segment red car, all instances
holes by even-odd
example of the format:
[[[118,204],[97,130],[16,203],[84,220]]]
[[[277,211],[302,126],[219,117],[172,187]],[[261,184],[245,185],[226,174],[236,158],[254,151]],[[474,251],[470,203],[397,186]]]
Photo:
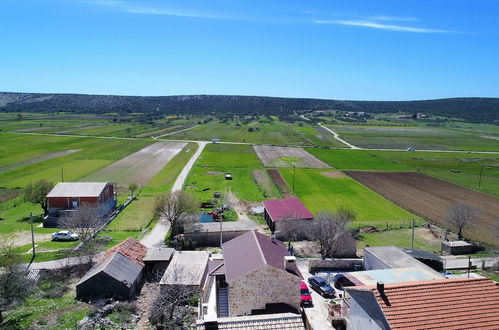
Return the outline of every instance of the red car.
[[[302,306],[308,305],[312,305],[313,303],[311,294],[307,285],[303,280],[300,285],[300,301]]]

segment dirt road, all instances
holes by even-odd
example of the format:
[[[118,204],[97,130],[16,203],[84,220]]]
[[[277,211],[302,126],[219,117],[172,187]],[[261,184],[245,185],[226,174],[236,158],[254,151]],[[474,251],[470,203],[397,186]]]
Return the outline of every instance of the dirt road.
[[[331,133],[335,139],[342,143],[346,145],[351,149],[359,150],[363,148],[360,148],[351,144],[348,142],[340,138],[338,134],[329,128],[322,125],[318,125],[321,127]]]
[[[170,224],[163,220],[165,219],[160,219],[153,228],[150,233],[143,238],[140,242],[147,247],[154,247],[163,246],[165,237],[167,233],[170,228]],[[198,150],[195,153],[187,163],[182,170],[171,189],[172,192],[177,191],[182,189],[185,181],[189,172],[196,161],[201,154],[204,148],[208,142],[196,142],[199,146]]]

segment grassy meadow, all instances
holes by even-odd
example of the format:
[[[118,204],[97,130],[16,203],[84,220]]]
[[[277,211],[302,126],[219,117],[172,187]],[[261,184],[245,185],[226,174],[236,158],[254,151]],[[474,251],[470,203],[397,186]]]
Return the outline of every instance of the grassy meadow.
[[[322,169],[318,170],[314,169],[279,169],[289,186],[292,187],[294,178],[295,195],[300,198],[307,208],[314,214],[321,210],[335,210],[339,207],[344,206],[351,208],[357,215],[356,222],[369,225],[384,224],[387,222],[398,222],[407,221],[417,216],[398,207],[349,177],[332,178],[322,174],[329,171]]]
[[[258,159],[252,147],[247,145],[208,144],[192,169],[185,183],[185,190],[192,192],[202,201],[207,201],[211,200],[214,192],[226,192],[230,190],[240,199],[248,201],[261,201],[267,198],[265,194],[265,190],[257,184],[253,175],[253,170],[263,169],[262,165]],[[224,174],[228,172],[232,174],[233,180],[225,180]],[[275,196],[279,194],[274,186],[273,187]]]
[[[209,140],[217,138],[224,142],[237,142],[261,144],[300,146],[319,146],[342,147],[344,145],[334,139],[329,135],[321,133],[312,126],[304,123],[298,124],[293,124],[277,121],[279,120],[252,121],[247,124],[233,120],[226,123],[216,121],[212,121],[189,130],[170,135],[164,138],[173,139],[198,140]]]
[[[411,147],[422,150],[463,150],[486,151],[499,151],[499,141],[492,138],[488,135],[497,136],[498,130],[496,129],[495,134],[490,132],[489,128],[483,128],[477,125],[473,130],[449,127],[433,127],[429,126],[413,127],[366,126],[329,126],[345,140],[359,147],[366,148],[401,149],[405,149]]]

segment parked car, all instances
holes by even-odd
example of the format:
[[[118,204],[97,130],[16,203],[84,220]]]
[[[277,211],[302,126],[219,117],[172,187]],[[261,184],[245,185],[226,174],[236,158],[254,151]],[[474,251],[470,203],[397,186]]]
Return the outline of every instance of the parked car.
[[[72,231],[59,231],[52,234],[52,241],[76,241],[80,239],[79,235],[71,232]]]
[[[311,294],[307,285],[304,281],[301,281],[300,288],[300,301],[302,306],[304,306],[309,305],[309,306],[313,305],[312,298]]]
[[[333,284],[336,289],[342,289],[345,287],[355,286],[355,284],[351,281],[344,275],[340,273],[339,273],[334,276]]]
[[[335,295],[335,291],[327,282],[324,278],[320,277],[310,277],[308,280],[310,287],[319,293],[321,296],[326,297],[331,297]]]

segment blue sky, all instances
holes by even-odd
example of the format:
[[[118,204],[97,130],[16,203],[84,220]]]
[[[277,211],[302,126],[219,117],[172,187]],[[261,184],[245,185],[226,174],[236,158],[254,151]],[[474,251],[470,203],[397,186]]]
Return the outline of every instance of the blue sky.
[[[207,94],[232,94],[367,100],[402,100],[468,96],[499,97],[499,1],[495,0],[333,1],[211,0],[199,1],[113,0],[0,0],[0,91],[146,95]]]

